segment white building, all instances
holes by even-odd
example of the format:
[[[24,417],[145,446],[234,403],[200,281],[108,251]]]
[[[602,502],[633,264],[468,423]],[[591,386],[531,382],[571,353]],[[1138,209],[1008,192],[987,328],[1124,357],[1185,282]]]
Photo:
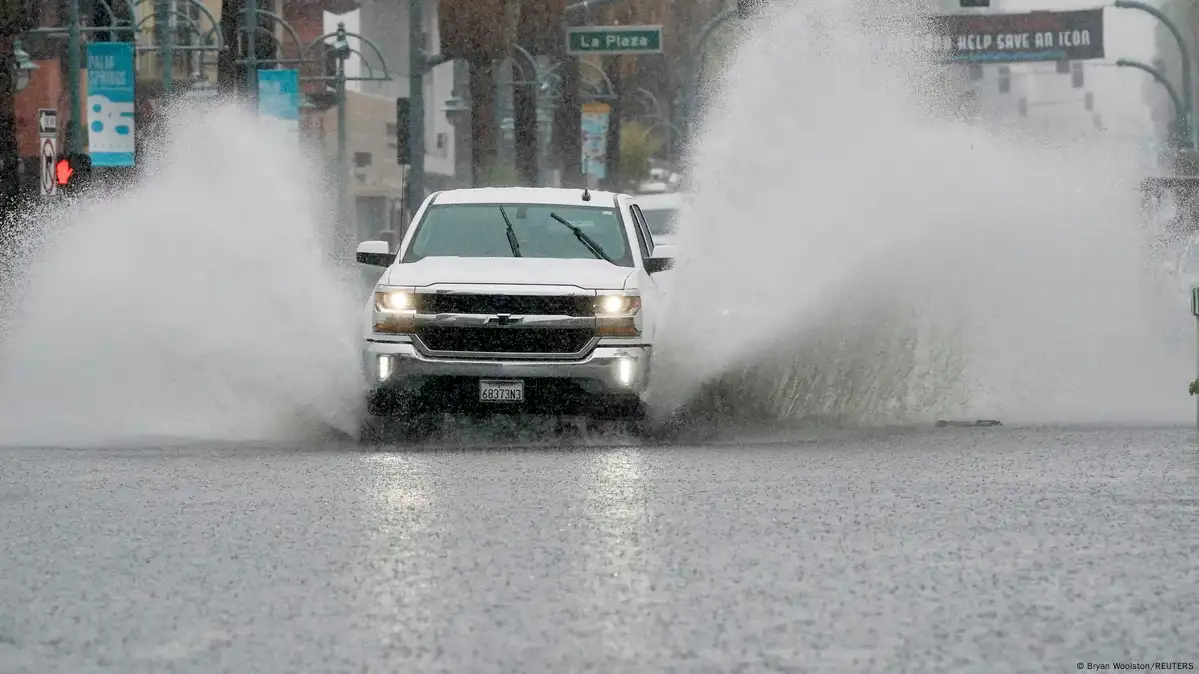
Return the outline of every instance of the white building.
[[[396,99],[409,96],[409,41],[408,2],[396,0],[361,0],[358,10],[342,15],[325,14],[326,32],[335,31],[338,22],[344,22],[347,31],[359,33],[379,49],[391,80],[350,82],[347,86],[347,154],[352,173],[351,181],[361,239],[395,227],[404,194],[406,167],[398,165],[396,153]],[[425,193],[451,186],[455,171],[454,132],[443,108],[453,89],[454,67],[452,61],[435,67],[424,79],[425,145]],[[351,47],[358,52],[346,65],[349,76],[382,76],[382,70],[374,51],[357,40],[351,40]],[[424,0],[423,22],[428,54],[439,54],[438,0]],[[332,151],[336,136],[336,110],[329,110],[325,120],[325,145]]]

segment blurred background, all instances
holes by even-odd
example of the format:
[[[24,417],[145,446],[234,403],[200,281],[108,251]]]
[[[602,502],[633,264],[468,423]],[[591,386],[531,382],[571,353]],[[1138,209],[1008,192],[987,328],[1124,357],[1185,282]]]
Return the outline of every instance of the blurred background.
[[[720,76],[753,11],[785,0],[588,0],[5,0],[0,18],[0,195],[9,210],[22,198],[36,198],[41,188],[46,136],[53,135],[55,157],[84,157],[89,151],[87,126],[72,123],[88,114],[88,50],[100,42],[132,42],[135,55],[135,155],[154,137],[157,111],[167,99],[202,105],[224,93],[259,99],[259,113],[277,116],[322,152],[342,198],[342,218],[361,238],[400,231],[412,205],[434,190],[476,185],[590,185],[633,192],[672,191],[680,187],[689,128],[702,112],[705,88]],[[1005,64],[961,63],[942,70],[950,110],[966,119],[1059,138],[1104,133],[1132,139],[1149,163],[1172,175],[1190,154],[1188,130],[1167,88],[1151,75],[1116,65],[1120,58],[1151,67],[1172,83],[1185,108],[1199,67],[1184,73],[1184,57],[1166,25],[1148,12],[1110,6],[1104,10],[1105,54],[1102,59]],[[961,0],[923,2],[930,14],[981,14],[1086,8],[1073,0],[991,0],[988,7],[964,7]],[[1191,2],[1149,3],[1173,21],[1189,45],[1199,39],[1199,12]],[[295,71],[296,91],[282,99],[283,112],[265,110],[263,70]],[[56,129],[39,129],[40,109],[56,112]],[[132,166],[103,165],[109,176],[137,170]],[[254,32],[238,17],[258,15]],[[571,27],[600,26],[599,32],[572,32]]]

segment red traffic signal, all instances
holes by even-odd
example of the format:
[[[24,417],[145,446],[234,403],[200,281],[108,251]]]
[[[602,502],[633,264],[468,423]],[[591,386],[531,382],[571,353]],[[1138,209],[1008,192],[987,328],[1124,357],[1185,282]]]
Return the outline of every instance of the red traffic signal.
[[[88,180],[91,169],[90,155],[85,154],[68,154],[58,158],[54,166],[54,179],[60,189],[72,189],[80,187]]]
[[[69,159],[64,157],[59,159],[55,167],[55,175],[58,186],[67,185],[71,177],[74,173],[74,169],[71,167]]]

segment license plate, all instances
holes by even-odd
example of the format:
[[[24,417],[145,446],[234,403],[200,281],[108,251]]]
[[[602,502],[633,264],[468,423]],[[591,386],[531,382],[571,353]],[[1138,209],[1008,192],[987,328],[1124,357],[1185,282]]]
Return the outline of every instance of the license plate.
[[[495,381],[483,380],[479,382],[481,402],[497,403],[524,402],[524,382],[517,380]]]

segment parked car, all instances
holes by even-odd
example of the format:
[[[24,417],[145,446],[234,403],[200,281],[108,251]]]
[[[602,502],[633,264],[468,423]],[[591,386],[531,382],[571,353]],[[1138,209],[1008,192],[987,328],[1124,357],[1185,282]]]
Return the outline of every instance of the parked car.
[[[364,439],[378,441],[394,434],[417,440],[434,430],[443,413],[493,414],[514,412],[584,416],[627,423],[632,430],[639,430],[662,298],[656,275],[672,266],[674,259],[660,255],[633,196],[609,192],[546,188],[478,188],[437,192],[424,201],[395,253],[384,240],[360,243],[356,261],[385,268],[364,311],[364,366],[369,385]]]
[[[640,194],[635,196],[636,202],[641,209],[650,232],[656,244],[674,247],[676,243],[676,238],[678,223],[678,217],[683,201],[683,194],[676,192],[656,192],[658,193]]]

